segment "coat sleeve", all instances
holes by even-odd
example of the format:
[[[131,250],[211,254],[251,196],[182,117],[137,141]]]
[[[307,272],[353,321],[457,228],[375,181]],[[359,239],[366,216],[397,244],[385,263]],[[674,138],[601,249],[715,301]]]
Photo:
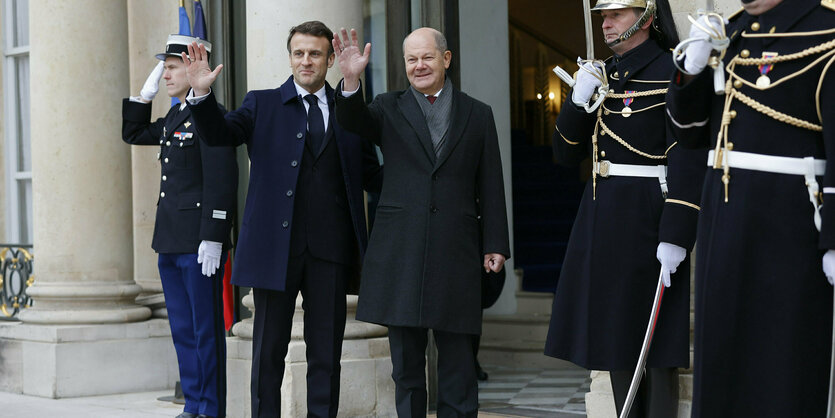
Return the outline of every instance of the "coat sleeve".
[[[199,146],[201,156],[203,197],[202,202],[201,222],[199,239],[225,243],[229,242],[230,232],[237,204],[237,193],[238,171],[235,148],[230,146],[208,146],[203,142]],[[218,105],[219,110],[223,115],[224,109]]]
[[[672,127],[674,136],[684,148],[706,148],[710,146],[710,125],[709,120],[711,109],[711,102],[713,93],[711,71],[706,70],[685,83],[683,74],[676,69],[671,80],[665,100],[668,120]]]
[[[552,137],[553,149],[556,162],[561,165],[568,166],[577,166],[582,161],[589,156],[588,146],[594,129],[596,116],[576,106],[571,100],[572,91],[568,93],[568,97],[562,106],[556,122],[555,130]]]
[[[502,165],[495,122],[491,108],[487,107],[483,136],[484,140],[478,175],[478,196],[479,200],[484,254],[497,253],[504,255],[508,260],[511,256],[509,245],[508,222],[507,216]]]
[[[122,135],[123,141],[129,144],[136,145],[159,145],[159,141],[163,133],[164,119],[160,118],[153,122],[150,121],[151,117],[151,103],[139,103],[124,99],[122,112],[123,116]]]
[[[667,177],[668,192],[663,208],[659,229],[659,241],[677,245],[690,251],[696,242],[697,221],[700,208],[700,201],[704,178],[706,171],[707,149],[687,149],[678,144],[668,123],[667,132],[668,143],[667,162],[668,166]]]
[[[224,114],[221,107],[217,103],[215,95],[212,91],[207,98],[195,105],[189,104],[198,134],[202,142],[211,146],[236,146],[250,142],[255,125],[256,103],[256,95],[252,92],[247,93],[240,108]]]
[[[382,114],[380,109],[379,98],[375,98],[371,105],[365,105],[364,97],[361,85],[360,90],[346,98],[342,94],[342,81],[339,82],[335,94],[335,110],[337,121],[343,128],[350,132],[357,134],[363,139],[379,146],[381,145],[381,130]]]
[[[823,204],[821,210],[822,221],[819,244],[821,249],[835,249],[835,62],[833,58],[829,62],[828,71],[821,77],[819,102],[821,122],[823,127],[822,133],[827,163],[823,183]]]

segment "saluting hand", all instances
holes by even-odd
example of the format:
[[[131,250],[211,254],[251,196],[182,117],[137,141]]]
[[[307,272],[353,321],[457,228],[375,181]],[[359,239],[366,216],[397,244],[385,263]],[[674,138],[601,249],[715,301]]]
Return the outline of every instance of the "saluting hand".
[[[342,39],[340,39],[339,33],[334,33],[334,38],[332,42],[335,54],[338,60],[340,69],[344,77],[343,88],[344,91],[355,91],[359,86],[359,77],[368,64],[371,47],[371,43],[366,43],[364,51],[360,51],[356,29],[351,29],[351,37],[349,41],[348,33],[345,28],[341,28]]]
[[[494,253],[484,254],[484,262],[483,266],[486,272],[491,272],[497,273],[501,271],[506,260],[506,259],[502,254]]]
[[[188,55],[181,53],[183,61],[186,65],[186,71],[189,83],[193,90],[195,96],[202,96],[209,93],[209,89],[219,74],[223,66],[222,64],[217,66],[214,71],[211,70],[208,61],[208,54],[204,45],[193,42],[187,46],[188,51]]]

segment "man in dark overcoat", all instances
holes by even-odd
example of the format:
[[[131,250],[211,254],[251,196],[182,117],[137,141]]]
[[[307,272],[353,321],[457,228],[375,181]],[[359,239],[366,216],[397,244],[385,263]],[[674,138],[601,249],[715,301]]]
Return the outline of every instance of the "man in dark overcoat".
[[[357,283],[361,258],[367,242],[363,189],[379,182],[379,165],[372,145],[343,129],[334,117],[333,89],[325,82],[325,75],[335,60],[331,44],[332,33],[322,22],[310,21],[291,28],[287,43],[293,75],[278,89],[249,91],[240,108],[223,115],[216,111],[215,100],[210,88],[221,68],[211,71],[199,50],[188,72],[193,89],[188,98],[200,137],[210,145],[246,145],[251,162],[249,187],[232,280],[235,285],[253,287],[255,306],[251,395],[253,417],[280,416],[281,406],[280,391],[297,295],[302,292],[305,316],[304,337],[308,362],[307,383],[307,416],[333,417],[338,414],[341,352],[346,316],[346,291]]]
[[[686,146],[710,149],[701,203],[696,254],[693,417],[823,417],[827,412],[832,335],[833,289],[830,284],[835,273],[835,60],[835,4],[819,0],[743,0],[742,7],[725,25],[720,18],[701,18],[691,28],[690,37],[699,40],[689,44],[667,96],[667,106],[676,137]],[[708,64],[713,38],[716,46],[728,45],[720,65],[726,75],[718,85],[721,94],[715,94],[714,71]]]
[[[161,177],[152,247],[159,255],[158,263],[185,402],[184,411],[179,418],[225,416],[226,389],[225,334],[222,306],[222,274],[226,251],[230,245],[230,232],[236,206],[237,165],[233,147],[210,147],[200,143],[191,114],[184,101],[189,88],[184,60],[181,56],[191,42],[199,42],[210,51],[210,43],[189,36],[169,35],[165,53],[156,55],[161,61],[148,78],[139,96],[123,100],[123,140],[129,144],[156,146],[160,148]],[[151,122],[151,102],[157,93],[160,77],[164,78],[169,96],[178,98],[180,102],[173,106],[164,118]],[[222,113],[223,109],[215,103],[216,111]]]
[[[584,368],[609,371],[617,412],[623,408],[640,353],[661,269],[666,286],[647,364],[647,372],[630,412],[630,417],[675,417],[678,403],[677,367],[689,367],[690,271],[688,253],[694,246],[705,152],[682,149],[666,125],[663,103],[672,67],[669,50],[678,40],[667,1],[621,0],[599,0],[593,9],[603,17],[602,32],[614,56],[607,60],[604,68],[594,68],[585,62],[577,75],[577,82],[560,110],[553,139],[556,160],[563,165],[578,165],[584,158],[592,157],[592,178],[588,181],[571,234],[554,299],[545,354],[570,361]],[[610,89],[600,107],[587,113],[592,94],[605,81]]]
[[[357,319],[388,326],[398,415],[421,417],[426,414],[425,356],[429,329],[432,329],[438,350],[438,416],[475,416],[478,408],[477,389],[471,335],[481,333],[481,269],[499,272],[510,253],[501,161],[494,119],[490,107],[455,88],[445,74],[451,59],[444,36],[434,29],[422,28],[412,32],[403,42],[403,52],[410,86],[407,90],[380,94],[367,107],[360,91],[359,77],[368,62],[370,44],[360,51],[355,31],[342,31],[342,39],[334,38],[334,45],[344,79],[337,93],[336,118],[344,127],[381,146],[386,170],[367,256],[364,261]],[[483,252],[480,245],[480,234],[483,238]]]

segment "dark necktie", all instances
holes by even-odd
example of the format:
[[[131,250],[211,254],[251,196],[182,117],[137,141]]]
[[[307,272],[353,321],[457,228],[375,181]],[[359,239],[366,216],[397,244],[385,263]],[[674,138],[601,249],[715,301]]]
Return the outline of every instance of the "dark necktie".
[[[313,94],[308,94],[303,98],[308,102],[309,106],[307,114],[308,129],[310,146],[314,153],[318,153],[320,151],[325,135],[325,128],[323,116],[321,109],[319,107],[318,98]]]
[[[425,97],[427,98],[427,100],[431,103],[429,104],[434,104],[437,98],[438,97],[430,95]]]

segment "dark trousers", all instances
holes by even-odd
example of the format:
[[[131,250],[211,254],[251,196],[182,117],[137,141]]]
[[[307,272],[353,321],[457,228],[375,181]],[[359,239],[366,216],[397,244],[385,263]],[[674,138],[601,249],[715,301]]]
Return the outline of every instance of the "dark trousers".
[[[457,417],[476,417],[478,410],[478,392],[471,335],[432,330],[438,353],[438,395],[437,414],[438,418]],[[428,329],[422,328],[389,326],[390,349],[393,367],[392,377],[395,384],[395,393],[396,409],[399,417],[425,417],[427,411],[426,366],[425,355],[428,342]]]
[[[255,307],[251,389],[252,417],[279,417],[281,412],[281,401],[280,392],[291,333],[296,297],[300,291],[303,297],[304,321],[304,340],[306,344],[307,370],[307,408],[309,417],[335,417],[338,411],[340,380],[340,362],[346,315],[346,283],[352,271],[351,266],[318,259],[305,252],[298,256],[290,257],[288,264],[286,291],[253,288]]]
[[[676,417],[678,408],[678,374],[676,368],[647,368],[630,410],[629,418],[663,418]],[[617,413],[620,414],[627,397],[634,371],[611,371],[610,374]]]
[[[178,360],[180,380],[186,403],[183,411],[215,417],[225,417],[226,385],[226,356],[224,322],[222,308],[222,271],[226,256],[222,257],[220,269],[210,278],[202,275],[201,265],[197,263],[197,254],[159,254],[158,263],[173,341]]]

